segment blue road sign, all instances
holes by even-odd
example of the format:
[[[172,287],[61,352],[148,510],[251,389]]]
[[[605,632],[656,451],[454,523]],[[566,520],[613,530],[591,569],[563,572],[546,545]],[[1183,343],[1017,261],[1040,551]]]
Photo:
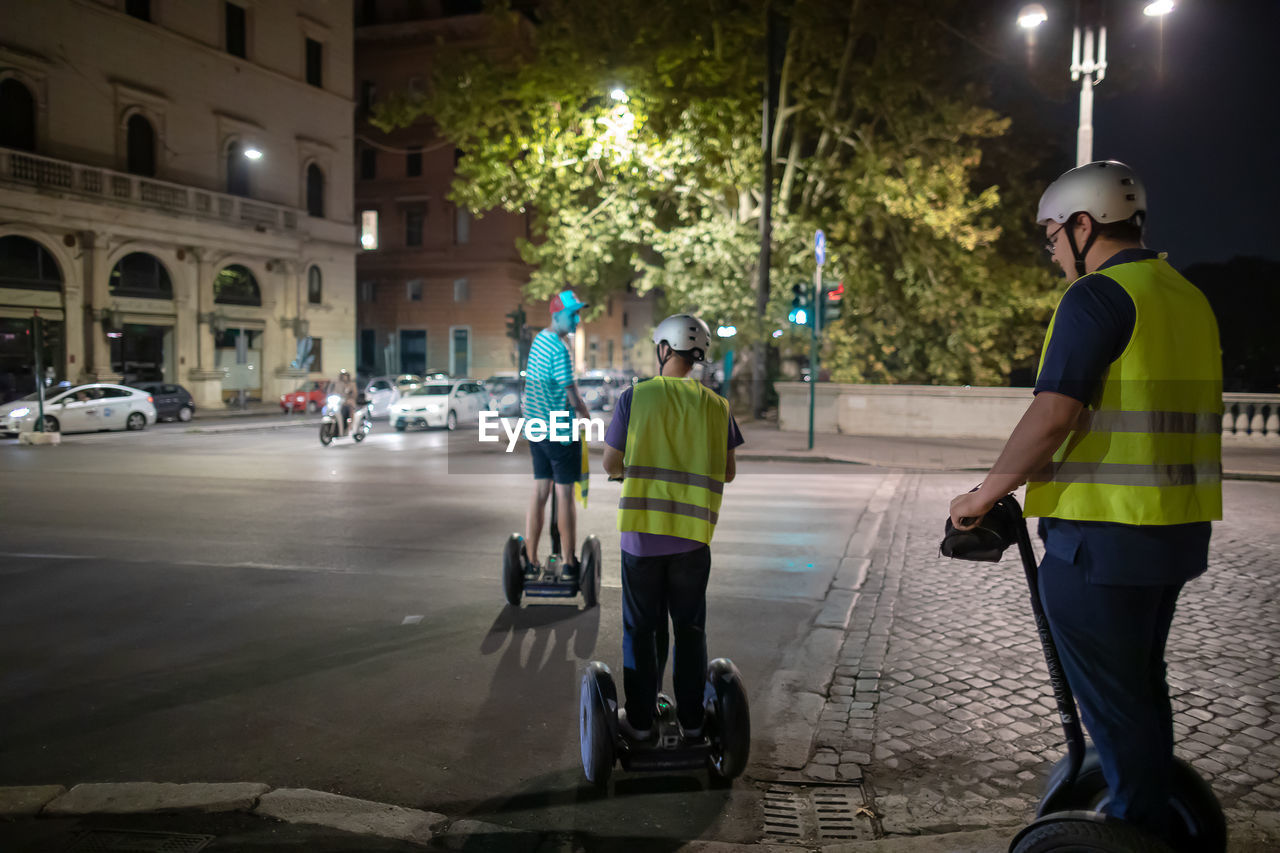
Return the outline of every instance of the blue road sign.
[[[826,242],[825,233],[820,229],[815,232],[815,259],[818,266],[823,266],[825,262],[825,250]]]

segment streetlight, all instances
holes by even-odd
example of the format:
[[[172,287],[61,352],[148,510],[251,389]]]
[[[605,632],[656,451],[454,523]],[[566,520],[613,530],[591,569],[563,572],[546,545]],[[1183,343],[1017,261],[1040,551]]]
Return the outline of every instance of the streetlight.
[[[610,95],[611,99],[620,103],[626,103],[629,99],[624,89],[616,87],[611,90]]]
[[[248,159],[252,161],[257,161],[263,158],[263,152],[259,149],[255,147],[248,147],[243,151],[243,155]]]
[[[720,325],[717,330],[718,337],[725,338],[730,338],[736,335],[737,331],[736,326],[732,325]]]
[[[1093,125],[1093,87],[1104,79],[1107,67],[1106,52],[1106,26],[1100,27],[1097,36],[1097,53],[1095,54],[1095,34],[1092,27],[1083,27],[1075,26],[1073,34],[1072,60],[1070,68],[1072,80],[1081,80],[1081,88],[1077,142],[1077,168],[1092,161]],[[1018,25],[1027,31],[1030,39],[1037,27],[1049,19],[1043,5],[1035,3],[1022,6],[1017,18]],[[1163,16],[1171,12],[1175,6],[1173,0],[1156,0],[1144,7],[1144,14],[1152,17]]]

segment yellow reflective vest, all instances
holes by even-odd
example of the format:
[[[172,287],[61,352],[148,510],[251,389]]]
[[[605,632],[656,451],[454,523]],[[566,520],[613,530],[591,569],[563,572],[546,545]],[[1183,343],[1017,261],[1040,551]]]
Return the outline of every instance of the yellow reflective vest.
[[[1050,466],[1028,478],[1025,515],[1140,525],[1168,525],[1221,519],[1222,513],[1221,478],[1222,364],[1217,324],[1206,297],[1160,257],[1107,267],[1104,274],[1118,283],[1132,299],[1136,310],[1135,326],[1125,350],[1108,368],[1095,399],[1082,411],[1080,421],[1053,456]],[[1054,327],[1051,319],[1040,361],[1041,370]]]
[[[618,531],[676,536],[709,544],[717,522],[726,472],[730,415],[727,402],[695,380],[658,377],[634,385],[624,455],[624,480],[618,512]]]

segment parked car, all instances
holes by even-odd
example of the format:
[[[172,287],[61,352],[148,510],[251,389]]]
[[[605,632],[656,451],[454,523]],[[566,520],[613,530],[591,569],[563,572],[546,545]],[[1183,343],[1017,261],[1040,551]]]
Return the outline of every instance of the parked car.
[[[462,379],[451,382],[434,382],[425,384],[410,391],[391,407],[391,422],[397,431],[403,431],[410,427],[446,427],[451,430],[462,424],[477,423],[481,411],[492,411],[488,394],[479,381],[472,379]]]
[[[483,384],[489,395],[493,410],[503,417],[519,417],[522,410],[522,385],[520,377],[514,374],[497,374],[485,380]]]
[[[134,383],[132,386],[146,392],[152,396],[159,420],[176,420],[184,422],[190,421],[196,408],[191,394],[182,386],[170,383],[158,382]]]
[[[576,384],[582,396],[583,402],[590,411],[611,411],[624,386],[611,375],[595,374],[590,373],[578,379]]]
[[[95,383],[76,386],[46,396],[44,405],[45,431],[72,433],[116,429],[141,430],[156,422],[156,410],[152,396],[143,390],[105,383]],[[10,435],[32,429],[38,416],[38,396],[33,392],[22,400],[0,407],[0,432]]]
[[[325,405],[327,380],[310,380],[294,391],[288,392],[280,396],[280,405],[284,413],[305,411],[309,413],[316,413]]]

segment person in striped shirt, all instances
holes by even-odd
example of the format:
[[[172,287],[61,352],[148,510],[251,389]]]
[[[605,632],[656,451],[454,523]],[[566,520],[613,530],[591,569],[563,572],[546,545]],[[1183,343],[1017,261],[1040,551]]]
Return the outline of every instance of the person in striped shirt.
[[[579,300],[572,290],[565,290],[551,299],[551,325],[539,332],[531,344],[526,370],[523,415],[527,422],[537,419],[549,424],[552,413],[576,411],[580,418],[591,417],[575,385],[572,360],[566,340],[578,325],[580,311],[588,305]],[[579,479],[582,462],[579,441],[557,442],[547,439],[529,442],[534,469],[534,489],[526,517],[525,556],[531,566],[536,566],[546,503],[554,485],[560,541],[565,561],[562,573],[565,579],[575,579],[578,573],[578,561],[575,551],[576,527],[576,509],[573,499],[573,485]]]

